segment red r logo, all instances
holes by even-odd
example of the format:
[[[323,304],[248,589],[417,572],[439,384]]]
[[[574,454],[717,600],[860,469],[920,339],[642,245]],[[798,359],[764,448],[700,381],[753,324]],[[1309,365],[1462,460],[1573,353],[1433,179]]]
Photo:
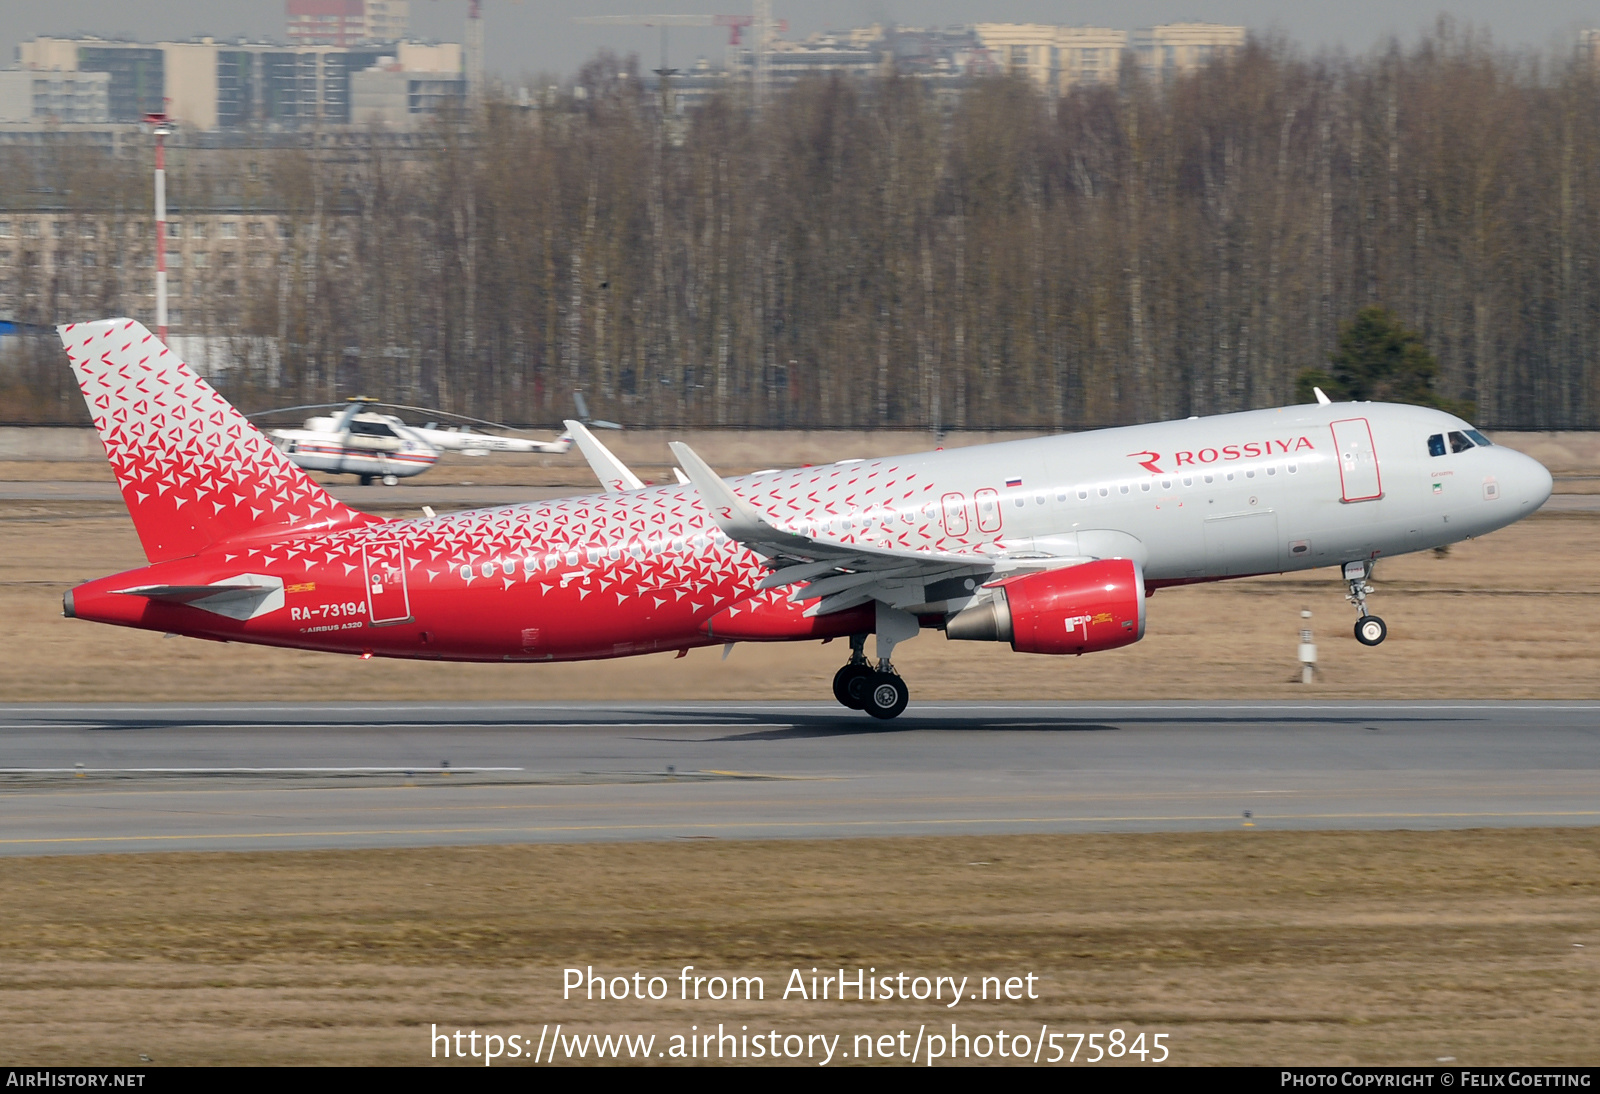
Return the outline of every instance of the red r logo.
[[[1161,458],[1160,454],[1148,451],[1135,452],[1127,455],[1131,458],[1146,457],[1138,462],[1144,468],[1154,474],[1162,473],[1156,462]]]

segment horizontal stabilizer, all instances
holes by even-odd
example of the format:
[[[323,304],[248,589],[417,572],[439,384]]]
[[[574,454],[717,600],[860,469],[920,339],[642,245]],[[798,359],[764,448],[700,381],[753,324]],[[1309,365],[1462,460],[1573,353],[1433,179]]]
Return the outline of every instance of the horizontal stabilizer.
[[[250,584],[229,584],[225,585],[155,585],[134,587],[115,591],[120,595],[133,595],[166,602],[184,604],[228,592],[269,592],[275,586],[261,586]]]
[[[116,590],[119,595],[138,596],[163,603],[186,606],[243,621],[281,609],[285,602],[284,584],[280,578],[261,574],[241,574],[208,585],[148,585]]]

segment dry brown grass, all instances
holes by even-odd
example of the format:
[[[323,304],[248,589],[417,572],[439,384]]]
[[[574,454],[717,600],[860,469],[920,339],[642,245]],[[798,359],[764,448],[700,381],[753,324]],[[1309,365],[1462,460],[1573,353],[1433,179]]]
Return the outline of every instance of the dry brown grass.
[[[10,1063],[131,1064],[142,1051],[159,1063],[426,1063],[429,1025],[526,1033],[549,1021],[575,1030],[674,1032],[721,1023],[792,1032],[880,1033],[957,1021],[965,1028],[1170,1031],[1174,1063],[1426,1064],[1450,1055],[1463,1064],[1593,1063],[1600,980],[1600,829],[1495,831],[975,837],[883,840],[501,847],[359,852],[143,855],[7,859],[0,895],[0,1007]],[[776,998],[791,967],[967,975],[1038,973],[1039,1001],[996,1004],[816,1004]],[[561,968],[592,965],[611,974],[709,972],[765,976],[766,1003],[561,1001]]]
[[[143,1052],[159,1063],[426,1062],[428,1024],[526,1033],[549,1020],[586,1030],[680,1032],[693,1022],[853,1034],[950,1021],[977,1027],[1170,1030],[1174,1062],[1283,1063],[1592,1063],[1599,995],[1600,829],[1434,833],[1263,833],[505,847],[434,850],[5,859],[0,893],[0,1011],[10,1063],[129,1065]],[[1547,516],[1434,556],[1387,561],[1375,602],[1394,635],[1380,651],[1357,646],[1332,572],[1165,591],[1152,600],[1149,638],[1132,648],[1086,659],[1034,658],[927,634],[896,657],[920,698],[1595,697],[1600,691],[1600,520]],[[823,698],[841,646],[740,646],[725,664],[716,651],[565,666],[465,666],[373,661],[182,640],[61,619],[60,594],[74,582],[143,564],[126,515],[103,503],[0,503],[0,610],[6,622],[0,694],[6,701],[228,699]],[[558,1000],[561,967],[672,973],[680,966],[766,976],[770,992],[791,968],[857,966],[956,975],[1035,972],[1044,978],[1038,1003],[959,1007],[782,1004],[618,1005]],[[1309,689],[1294,683],[1293,647],[1301,606],[1313,607],[1325,677]]]
[[[1002,645],[949,642],[933,631],[899,648],[895,659],[917,698],[1120,699],[1161,698],[1600,697],[1600,518],[1577,515],[1534,518],[1479,540],[1456,545],[1445,559],[1427,553],[1389,560],[1380,565],[1373,607],[1390,622],[1391,638],[1380,650],[1360,647],[1349,630],[1354,619],[1334,570],[1167,590],[1150,600],[1148,637],[1135,646],[1082,659],[1017,655]],[[61,618],[61,593],[77,582],[144,564],[131,524],[112,503],[0,502],[0,619],[5,620],[5,657],[0,658],[0,699],[10,701],[171,700],[182,695],[216,700],[411,699],[528,701],[604,697],[619,700],[824,699],[843,644],[741,644],[724,663],[719,649],[569,665],[505,666],[383,661],[181,639]],[[1310,688],[1299,684],[1295,650],[1300,608],[1310,607],[1321,656],[1322,679]]]

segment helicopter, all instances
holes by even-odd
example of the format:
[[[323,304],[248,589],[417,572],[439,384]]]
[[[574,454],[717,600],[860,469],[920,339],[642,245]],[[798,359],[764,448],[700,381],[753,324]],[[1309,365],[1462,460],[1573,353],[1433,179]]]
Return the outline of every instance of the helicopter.
[[[341,403],[307,405],[265,411],[251,417],[294,411],[338,408],[337,414],[308,418],[301,428],[274,428],[266,431],[274,444],[295,464],[305,470],[356,475],[363,487],[377,480],[393,487],[403,478],[419,475],[433,466],[446,451],[477,457],[493,452],[563,454],[571,450],[574,440],[570,429],[551,442],[473,431],[472,424],[509,429],[494,422],[407,405],[387,403],[369,396],[354,396]],[[420,427],[408,424],[396,415],[377,411],[377,407],[444,414],[468,424],[440,428],[436,421]],[[574,393],[580,421],[598,428],[621,429],[618,423],[590,420],[582,393]]]

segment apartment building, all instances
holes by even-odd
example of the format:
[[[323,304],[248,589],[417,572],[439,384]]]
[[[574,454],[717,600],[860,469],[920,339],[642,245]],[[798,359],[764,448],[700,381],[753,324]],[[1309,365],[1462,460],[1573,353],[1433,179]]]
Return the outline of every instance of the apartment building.
[[[1146,28],[1132,33],[1130,47],[1141,69],[1147,76],[1168,79],[1194,71],[1217,59],[1224,57],[1242,48],[1247,40],[1247,28],[1203,23],[1176,23]]]
[[[98,39],[39,38],[18,45],[19,68],[41,73],[107,73],[107,112],[110,123],[132,123],[163,108],[184,127],[201,131],[237,129],[288,129],[352,123],[352,77],[376,66],[398,66],[402,71],[429,74],[436,81],[464,71],[461,45],[453,43],[433,44],[401,41],[350,47],[320,44],[293,47],[270,43],[224,42],[210,38],[150,44]]]
[[[352,47],[367,44],[393,42],[407,38],[409,26],[409,0],[286,0],[286,22],[289,41],[297,47],[320,46]]]
[[[1063,26],[1057,28],[1055,44],[1057,72],[1056,86],[1058,93],[1064,94],[1074,86],[1116,83],[1129,38],[1127,32],[1105,28]]]
[[[17,124],[37,122],[49,125],[105,124],[109,122],[109,74],[102,72],[38,72],[22,69],[0,70],[0,123]]]
[[[989,56],[997,69],[1026,77],[1043,89],[1056,87],[1057,77],[1056,43],[1059,27],[1049,24],[980,23],[973,27],[980,43],[988,50]]]
[[[154,319],[154,227],[151,215],[130,215],[125,211],[90,212],[0,210],[0,313],[23,319],[51,321],[65,314],[126,314],[149,323]],[[311,225],[294,221],[279,210],[215,209],[175,210],[168,216],[166,248],[169,326],[174,332],[221,330],[237,325],[252,300],[270,298],[286,263],[308,263],[311,250]],[[350,264],[358,218],[350,212],[325,212],[315,246],[319,264],[336,270]]]
[[[1079,85],[1115,82],[1125,53],[1132,52],[1142,71],[1149,77],[1166,79],[1202,68],[1207,63],[1242,48],[1248,35],[1246,27],[1196,23],[1170,24],[1128,32],[1110,28],[991,23],[974,25],[977,35],[999,68],[1026,76],[1042,88],[1062,94]]]
[[[460,107],[466,103],[467,86],[465,76],[458,72],[429,72],[408,70],[391,58],[381,58],[378,64],[351,76],[351,121],[358,126],[377,125],[397,129],[413,128],[431,116],[451,107]]]

